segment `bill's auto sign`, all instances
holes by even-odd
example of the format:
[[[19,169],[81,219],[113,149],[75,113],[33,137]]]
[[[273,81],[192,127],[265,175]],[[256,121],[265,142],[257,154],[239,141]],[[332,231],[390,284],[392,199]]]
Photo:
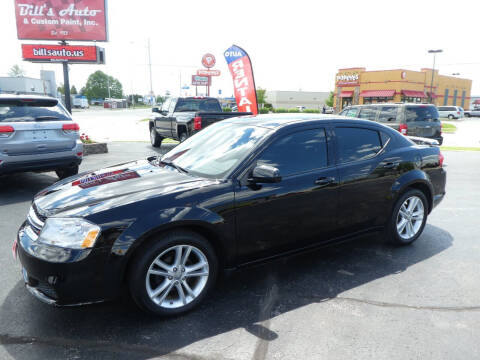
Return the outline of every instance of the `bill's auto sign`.
[[[62,45],[26,44],[22,44],[22,56],[24,60],[38,62],[44,62],[67,61],[70,63],[98,63],[99,61],[98,54],[99,48],[95,46],[88,46],[82,45],[78,46]]]
[[[85,41],[108,41],[107,25],[106,0],[80,0],[76,1],[54,0],[15,0],[15,7],[18,39],[45,40],[61,40],[70,41],[74,40]]]

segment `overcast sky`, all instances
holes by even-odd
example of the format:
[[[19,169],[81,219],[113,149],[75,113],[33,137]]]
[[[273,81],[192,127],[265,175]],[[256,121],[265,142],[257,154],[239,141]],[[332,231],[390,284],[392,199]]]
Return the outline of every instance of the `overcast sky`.
[[[201,68],[201,56],[209,51],[217,57],[217,69],[222,70],[222,76],[213,79],[212,95],[217,95],[220,88],[223,95],[229,96],[233,94],[232,81],[222,52],[232,44],[239,45],[248,52],[252,60],[257,87],[276,90],[331,91],[334,87],[334,78],[338,68],[362,66],[369,70],[405,68],[415,70],[432,66],[432,56],[427,53],[427,49],[444,49],[437,57],[437,66],[442,74],[460,73],[462,77],[473,79],[472,95],[480,95],[480,50],[479,39],[480,0],[434,1],[349,1],[294,1],[238,0],[234,1],[140,0],[109,0],[108,5],[110,42],[98,44],[106,48],[106,65],[72,65],[70,69],[71,83],[79,89],[84,85],[89,74],[99,69],[119,79],[124,87],[124,92],[146,94],[149,90],[147,39],[150,37],[154,93],[164,95],[166,90],[178,95],[180,85],[190,84],[191,75]],[[57,83],[63,82],[62,65],[35,64],[22,62],[20,44],[36,42],[17,40],[13,0],[0,0],[1,47],[0,54],[0,76],[6,76],[12,65],[20,64],[30,77],[39,77],[40,68],[56,71]]]

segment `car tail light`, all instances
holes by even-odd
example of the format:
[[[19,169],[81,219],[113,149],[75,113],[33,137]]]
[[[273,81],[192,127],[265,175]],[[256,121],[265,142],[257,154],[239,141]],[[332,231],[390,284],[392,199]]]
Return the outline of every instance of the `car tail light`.
[[[202,120],[200,116],[196,116],[194,119],[194,129],[196,130],[200,130],[202,127]]]
[[[407,124],[400,124],[399,128],[399,132],[403,134],[404,135],[408,134],[407,133],[408,128]]]
[[[457,114],[460,115],[460,111],[457,111]]]
[[[78,152],[77,155],[78,157],[82,157],[83,156],[83,152]]]
[[[76,123],[66,123],[62,125],[62,129],[65,133],[78,132],[79,132],[80,129],[78,124]]]
[[[443,167],[444,157],[444,156],[440,151],[439,154],[439,166],[442,167]]]
[[[11,126],[0,126],[0,138],[3,138],[8,137],[14,132],[14,128]]]

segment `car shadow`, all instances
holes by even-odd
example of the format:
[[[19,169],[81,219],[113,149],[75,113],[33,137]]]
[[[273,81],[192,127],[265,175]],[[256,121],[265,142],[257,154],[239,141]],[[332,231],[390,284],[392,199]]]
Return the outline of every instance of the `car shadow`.
[[[449,232],[428,224],[421,238],[411,246],[401,247],[390,246],[377,236],[366,237],[357,241],[318,250],[310,253],[282,259],[239,271],[218,285],[209,298],[196,309],[182,316],[171,318],[156,318],[143,313],[127,298],[112,302],[73,308],[54,308],[39,302],[27,293],[21,281],[10,291],[0,309],[0,321],[4,333],[0,335],[0,342],[14,359],[49,359],[66,357],[65,349],[80,357],[114,359],[145,359],[176,352],[190,344],[238,329],[244,329],[257,338],[257,351],[270,342],[283,336],[269,328],[270,319],[313,303],[331,301],[347,291],[384,277],[402,272],[412,266],[437,255],[452,245],[453,239]]]

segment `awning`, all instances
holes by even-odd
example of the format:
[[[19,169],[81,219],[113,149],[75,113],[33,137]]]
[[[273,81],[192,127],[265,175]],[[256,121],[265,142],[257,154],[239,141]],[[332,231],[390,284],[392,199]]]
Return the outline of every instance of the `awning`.
[[[426,96],[423,91],[406,90],[402,90],[402,92],[406,97],[419,98],[425,98]]]
[[[435,99],[441,96],[434,93],[427,92],[428,97],[429,96],[431,96],[432,99]]]
[[[342,91],[340,95],[340,98],[344,98],[353,97],[353,91]]]
[[[360,94],[361,97],[393,97],[395,93],[395,90],[364,90],[366,91],[362,91]]]

